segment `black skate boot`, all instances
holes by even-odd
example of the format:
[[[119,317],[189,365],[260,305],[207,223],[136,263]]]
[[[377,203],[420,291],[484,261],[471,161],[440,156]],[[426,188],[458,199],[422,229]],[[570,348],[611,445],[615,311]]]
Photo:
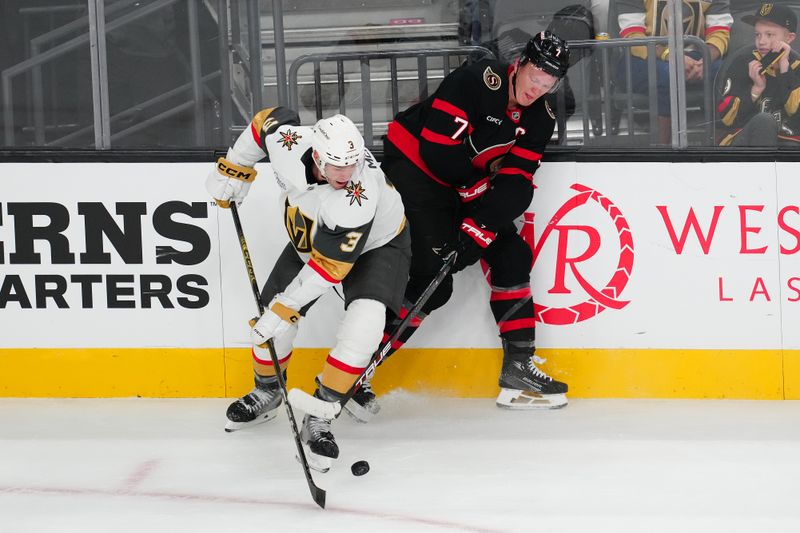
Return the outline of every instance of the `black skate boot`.
[[[497,407],[512,409],[550,409],[564,407],[567,403],[566,394],[568,390],[567,384],[555,380],[538,368],[536,364],[543,364],[545,360],[535,355],[532,346],[519,346],[523,343],[510,342],[503,339],[504,359],[499,383],[501,391],[496,400]]]
[[[225,428],[226,433],[268,421],[276,416],[276,408],[281,405],[282,400],[276,376],[268,377],[255,375],[255,387],[250,393],[235,401],[228,408],[226,414],[228,421]]]
[[[368,380],[365,380],[362,384],[358,391],[353,395],[352,399],[345,404],[343,408],[352,418],[361,423],[368,423],[380,410],[380,406]]]
[[[317,417],[306,414],[304,418],[300,436],[304,446],[309,465],[313,469],[323,473],[328,471],[332,464],[332,460],[339,457],[339,449],[331,429],[331,420]],[[326,401],[334,401],[338,399],[336,393],[321,386],[315,393],[315,396]]]

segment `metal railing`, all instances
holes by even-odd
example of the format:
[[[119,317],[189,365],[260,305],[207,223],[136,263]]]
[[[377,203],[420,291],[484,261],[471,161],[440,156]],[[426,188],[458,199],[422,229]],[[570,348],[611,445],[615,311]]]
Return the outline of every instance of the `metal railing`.
[[[591,50],[597,49],[600,53],[601,71],[601,81],[603,116],[606,122],[604,131],[611,132],[612,108],[613,101],[620,94],[616,88],[612,90],[612,80],[616,78],[614,70],[617,66],[611,64],[610,51],[616,49],[626,50],[623,55],[625,78],[624,108],[628,125],[628,136],[634,136],[634,113],[636,108],[632,86],[632,55],[627,51],[636,46],[645,46],[647,50],[648,95],[647,100],[649,107],[649,129],[652,144],[658,143],[657,109],[657,95],[656,46],[668,44],[668,36],[657,37],[569,41],[570,48],[574,50],[586,49]],[[713,94],[714,80],[709,78],[710,57],[708,47],[702,39],[694,36],[684,36],[683,42],[696,47],[703,57],[703,82],[702,86],[703,100],[702,110],[704,118],[702,123],[709,140],[713,142],[715,131],[715,123],[713,113]],[[581,97],[584,111],[589,108],[589,81],[591,74],[589,61],[582,61]],[[583,112],[583,139],[585,144],[589,139],[589,113]],[[671,108],[674,113],[682,113],[684,118],[676,124],[685,124],[686,105],[678,105]],[[686,88],[678,87],[676,83],[670,83],[670,92],[677,92]]]
[[[104,7],[104,0],[88,1],[89,13],[30,40],[30,57],[0,72],[4,142],[5,146],[15,146],[20,128],[16,127],[20,118],[15,115],[15,106],[28,98],[30,114],[21,131],[32,129],[36,146],[64,146],[95,131],[95,149],[107,149],[114,141],[185,112],[191,111],[193,139],[198,146],[205,146],[208,134],[205,122],[206,111],[204,103],[218,98],[207,84],[222,79],[221,118],[223,131],[230,133],[233,129],[232,103],[243,117],[248,117],[263,106],[258,3],[247,0],[210,0],[185,2],[189,56],[186,60],[190,81],[111,115],[109,106],[107,61],[104,52],[106,35],[148,16],[175,5],[184,0],[157,0],[143,5],[133,0],[119,0]],[[45,101],[45,84],[42,73],[42,67],[54,64],[77,50],[86,50],[90,53],[92,68],[93,111],[91,124],[46,124],[47,109],[54,104]],[[221,70],[203,74],[201,68],[198,10],[203,5],[217,22],[220,47]],[[145,116],[123,130],[111,132],[112,125],[148,111],[154,116]],[[234,63],[242,66],[246,86],[231,82],[231,67]],[[30,75],[30,90],[28,95],[14,89],[14,81],[26,74]],[[47,131],[68,132],[48,140]],[[175,101],[184,93],[188,98]],[[245,18],[240,28],[239,17]],[[135,6],[135,11],[124,12]],[[165,102],[170,108],[163,109]],[[235,14],[229,17],[229,10]]]
[[[90,32],[88,31],[80,35],[35,56],[6,69],[0,73],[0,85],[2,89],[2,95],[5,142],[10,146],[15,145],[13,94],[13,78],[21,74],[35,70],[45,64],[55,60],[81,47],[91,44]],[[113,31],[141,18],[152,14],[179,1],[177,0],[160,0],[141,8],[135,12],[127,14],[105,24],[104,33]],[[34,116],[43,116],[43,99],[35,95],[33,104],[34,108]],[[100,80],[99,75],[93,72],[93,86],[107,85],[107,81]],[[103,117],[95,116],[95,128],[98,120],[104,121]],[[91,27],[93,21],[88,17],[87,25]],[[39,140],[44,130],[35,134]],[[107,108],[100,113],[109,113]],[[110,116],[104,118],[110,122]],[[37,124],[43,126],[43,120]],[[195,49],[191,53],[198,53]]]
[[[479,46],[461,46],[463,47],[399,51],[322,53],[303,55],[294,61],[289,70],[289,108],[298,109],[299,104],[298,89],[298,72],[303,65],[311,63],[313,67],[313,78],[315,110],[317,119],[322,118],[322,63],[331,63],[336,65],[335,74],[339,112],[343,114],[347,112],[345,100],[345,75],[344,62],[349,61],[358,61],[360,66],[361,94],[361,105],[363,125],[363,133],[366,145],[370,147],[374,146],[372,96],[371,92],[372,78],[372,61],[389,60],[389,76],[391,115],[396,115],[399,110],[399,87],[398,60],[404,58],[416,58],[416,70],[415,77],[418,81],[419,99],[427,98],[429,89],[428,62],[431,58],[442,58],[442,78],[452,70],[450,64],[451,58],[469,57],[476,59],[494,56],[489,49]]]
[[[273,30],[261,30],[258,2],[247,0],[210,0],[187,2],[190,56],[187,62],[191,76],[190,81],[111,116],[108,104],[108,79],[98,47],[108,33],[172,5],[182,0],[155,0],[130,12],[124,11],[137,3],[133,0],[119,0],[102,9],[31,39],[31,57],[0,72],[5,144],[14,147],[16,138],[14,79],[29,73],[30,95],[17,94],[17,99],[29,98],[32,112],[24,126],[32,129],[36,145],[67,145],[95,130],[96,148],[107,148],[114,141],[183,112],[193,110],[193,137],[198,144],[205,144],[204,98],[215,97],[207,84],[221,80],[222,129],[229,134],[237,129],[235,111],[245,121],[263,106],[266,79],[262,71],[262,36],[265,32],[273,37],[276,59],[277,102],[300,111],[300,85],[312,88],[313,102],[303,100],[319,119],[324,109],[332,107],[323,96],[338,96],[338,112],[347,113],[346,90],[358,87],[365,142],[372,147],[376,134],[376,114],[385,111],[393,117],[401,108],[401,83],[406,98],[410,84],[417,83],[414,97],[427,98],[431,83],[449,74],[465,58],[477,59],[493,56],[488,47],[470,46],[384,51],[353,51],[302,55],[291,64],[287,77],[281,61],[286,45],[280,1],[272,2]],[[658,144],[656,70],[656,45],[677,44],[672,36],[629,39],[569,41],[573,51],[593,51],[569,71],[578,80],[575,89],[582,112],[569,121],[573,128],[567,136],[564,89],[555,96],[559,114],[558,141],[591,142],[590,111],[599,109],[600,131],[613,135],[615,117],[627,117],[627,137],[635,136],[635,116],[649,111],[649,136],[652,144]],[[41,66],[56,62],[72,51],[93,46],[94,124],[48,124]],[[201,74],[197,8],[205,4],[219,27],[221,71]],[[713,80],[709,79],[710,58],[707,45],[698,37],[684,36],[682,42],[697,49],[703,56],[702,106],[703,123],[698,125],[711,142],[714,138]],[[671,58],[672,125],[684,138],[673,137],[673,147],[685,147],[686,108],[685,89],[674,74],[677,66]],[[642,45],[649,51],[646,66],[649,85],[646,95],[638,96],[632,89],[632,61],[629,49]],[[143,117],[125,129],[111,134],[112,127],[140,112],[178,98],[183,93],[188,97],[160,113]],[[373,100],[374,85],[388,83],[386,99]],[[301,78],[300,69],[310,63],[312,71]],[[57,138],[47,139],[46,131],[60,132]],[[106,28],[99,28],[101,18]]]

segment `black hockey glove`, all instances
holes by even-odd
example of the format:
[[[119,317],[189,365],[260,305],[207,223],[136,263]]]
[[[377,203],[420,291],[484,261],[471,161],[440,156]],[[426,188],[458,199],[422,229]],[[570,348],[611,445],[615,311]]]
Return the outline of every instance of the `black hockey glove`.
[[[439,255],[445,259],[451,252],[456,252],[457,256],[452,269],[453,273],[460,271],[478,261],[482,256],[485,250],[496,238],[496,234],[475,222],[472,218],[465,218],[460,225],[460,231],[457,232],[456,241],[447,243],[440,249]]]

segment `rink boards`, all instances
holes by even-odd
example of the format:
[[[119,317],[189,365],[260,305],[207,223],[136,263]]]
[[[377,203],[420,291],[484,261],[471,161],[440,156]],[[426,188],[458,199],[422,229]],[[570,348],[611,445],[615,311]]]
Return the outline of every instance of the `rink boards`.
[[[548,372],[569,383],[571,397],[800,398],[800,188],[794,163],[594,163],[554,162],[545,164],[535,176],[537,192],[529,212],[520,221],[520,231],[535,253],[532,278],[538,318],[537,341]],[[4,163],[0,183],[0,396],[236,396],[251,386],[248,319],[257,313],[229,212],[210,203],[203,184],[211,163]],[[397,387],[458,396],[494,396],[501,357],[496,327],[488,307],[488,286],[479,265],[456,276],[454,296],[446,308],[431,316],[408,346],[382,366],[374,383],[382,391]],[[287,240],[269,165],[261,165],[257,181],[240,212],[258,280],[262,283]],[[291,383],[309,388],[334,340],[343,305],[334,293],[320,300],[302,324],[289,373]]]

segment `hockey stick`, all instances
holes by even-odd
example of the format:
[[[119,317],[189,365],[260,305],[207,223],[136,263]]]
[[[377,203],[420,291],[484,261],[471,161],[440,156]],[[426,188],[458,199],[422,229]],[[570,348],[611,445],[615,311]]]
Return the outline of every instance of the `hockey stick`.
[[[299,460],[303,468],[308,485],[313,499],[321,508],[325,509],[326,492],[315,484],[311,475],[309,465],[303,449],[296,420],[291,406],[288,399],[286,383],[283,377],[275,350],[273,340],[269,339],[267,343],[268,349],[282,397],[290,423],[296,446]],[[263,315],[264,307],[260,298],[260,294],[252,262],[243,231],[236,203],[231,201],[230,208],[248,276],[250,280],[252,291],[258,308],[259,316]]]
[[[339,400],[329,402],[315,397],[300,389],[294,388],[289,392],[289,399],[293,405],[306,413],[320,418],[335,419],[341,414],[343,406],[352,398],[362,385],[364,381],[372,377],[377,367],[384,359],[388,358],[387,354],[396,340],[397,340],[430,297],[435,291],[447,275],[455,262],[457,253],[451,252],[446,258],[441,269],[419,297],[406,316],[398,325],[389,338],[375,353],[370,362],[344,396]]]

